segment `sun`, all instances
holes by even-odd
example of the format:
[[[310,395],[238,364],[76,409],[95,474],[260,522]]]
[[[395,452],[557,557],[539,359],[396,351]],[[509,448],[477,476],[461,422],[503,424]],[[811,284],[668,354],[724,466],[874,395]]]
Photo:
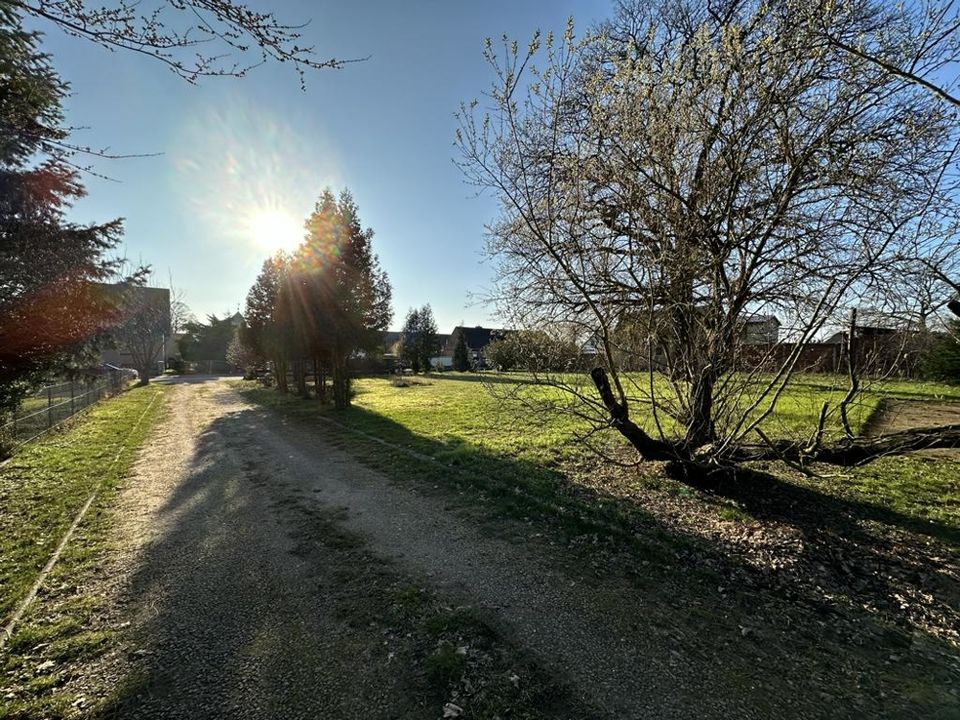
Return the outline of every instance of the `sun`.
[[[257,246],[272,253],[278,251],[292,251],[297,247],[304,237],[303,223],[290,213],[279,208],[262,208],[251,212],[247,221],[247,232]]]

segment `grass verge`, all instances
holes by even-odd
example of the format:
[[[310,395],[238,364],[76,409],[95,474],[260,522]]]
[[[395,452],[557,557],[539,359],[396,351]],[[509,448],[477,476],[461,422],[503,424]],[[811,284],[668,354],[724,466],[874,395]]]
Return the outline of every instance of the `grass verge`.
[[[0,564],[0,617],[6,622],[29,591],[82,506],[98,486],[101,491],[7,645],[0,653],[0,718],[57,717],[76,707],[74,698],[57,690],[69,676],[69,663],[102,652],[110,638],[106,632],[88,629],[97,611],[97,601],[74,591],[97,566],[104,549],[113,501],[140,448],[165,411],[161,396],[167,389],[156,385],[129,391],[98,406],[65,426],[62,430],[24,448],[0,470]]]

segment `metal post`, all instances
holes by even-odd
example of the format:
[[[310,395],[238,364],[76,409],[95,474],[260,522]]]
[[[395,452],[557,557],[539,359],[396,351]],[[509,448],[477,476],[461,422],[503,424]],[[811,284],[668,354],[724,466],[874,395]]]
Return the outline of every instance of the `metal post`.
[[[72,417],[75,413],[75,381],[71,379],[70,388],[70,398],[71,402],[70,407],[70,413]]]
[[[48,429],[52,427],[52,387],[47,387],[48,409],[48,414],[47,412],[48,420]]]

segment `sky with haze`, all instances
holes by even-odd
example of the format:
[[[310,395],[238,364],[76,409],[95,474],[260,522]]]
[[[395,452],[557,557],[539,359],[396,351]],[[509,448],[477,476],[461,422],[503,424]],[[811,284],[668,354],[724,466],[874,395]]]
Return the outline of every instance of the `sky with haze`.
[[[305,93],[293,68],[275,63],[259,67],[244,79],[212,78],[192,87],[156,61],[128,52],[110,52],[37,21],[29,26],[45,32],[44,47],[73,92],[65,104],[74,142],[118,154],[157,154],[123,160],[93,159],[94,169],[110,179],[86,176],[87,197],[76,204],[70,218],[84,223],[125,217],[125,257],[151,265],[157,271],[153,284],[167,286],[169,274],[197,316],[240,309],[264,259],[279,246],[293,246],[323,187],[349,188],[357,201],[363,223],[375,230],[374,246],[393,284],[394,327],[400,327],[407,308],[431,302],[441,332],[449,332],[455,324],[489,324],[490,311],[469,298],[489,285],[492,270],[482,254],[484,225],[495,216],[496,204],[490,195],[477,197],[453,163],[455,118],[460,102],[480,97],[493,77],[482,57],[484,39],[506,33],[525,45],[535,29],[561,31],[570,15],[582,29],[610,13],[607,0],[452,2],[325,1],[268,3],[279,19],[286,22],[312,21],[303,32],[305,44],[315,44],[319,58],[370,57],[341,70],[308,72]]]

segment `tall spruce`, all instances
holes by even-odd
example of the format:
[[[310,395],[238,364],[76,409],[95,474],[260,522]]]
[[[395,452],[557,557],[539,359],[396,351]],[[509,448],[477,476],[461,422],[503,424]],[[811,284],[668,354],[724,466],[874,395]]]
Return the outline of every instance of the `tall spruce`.
[[[421,364],[421,355],[419,351],[420,313],[420,308],[410,308],[408,312],[401,333],[399,352],[400,359],[405,365],[409,365],[414,373],[419,372]]]
[[[330,374],[334,406],[344,408],[350,404],[350,359],[356,355],[376,352],[392,315],[390,307],[391,290],[388,278],[372,249],[373,230],[362,226],[357,206],[349,191],[344,190],[337,199],[329,189],[322,194],[306,224],[306,238],[296,253],[292,267],[290,290],[290,309],[292,325],[303,342],[305,354],[310,356],[319,372]]]
[[[277,388],[286,391],[286,357],[282,341],[283,329],[277,310],[280,291],[286,279],[289,260],[284,254],[279,253],[264,262],[260,273],[247,295],[245,310],[245,322],[240,331],[241,339],[252,351],[261,362],[271,362]]]
[[[421,365],[427,373],[431,368],[431,361],[440,349],[437,336],[437,325],[430,304],[420,307],[419,314],[420,319],[417,349]]]
[[[437,337],[437,325],[430,305],[426,304],[420,308],[412,308],[408,311],[402,331],[400,346],[400,355],[403,362],[409,364],[413,372],[418,372],[422,369],[427,373],[431,368],[431,360],[439,350],[439,345]]]
[[[453,369],[462,372],[469,371],[472,367],[463,331],[457,333],[453,357]]]

